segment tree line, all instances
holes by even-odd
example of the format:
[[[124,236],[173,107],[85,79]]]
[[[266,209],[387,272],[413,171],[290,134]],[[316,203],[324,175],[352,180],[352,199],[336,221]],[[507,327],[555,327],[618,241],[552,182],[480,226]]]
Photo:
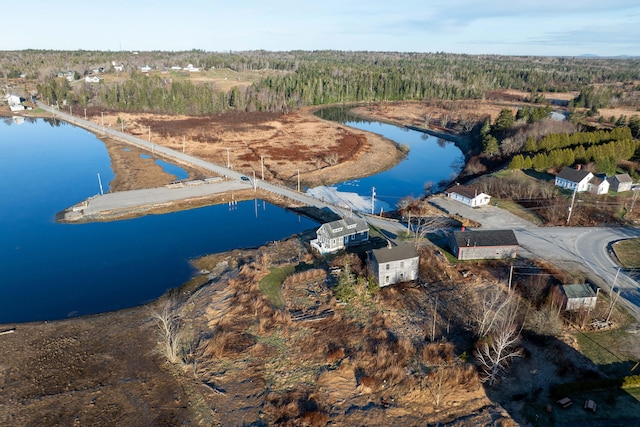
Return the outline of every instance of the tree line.
[[[583,163],[594,162],[597,170],[608,175],[615,174],[618,160],[628,160],[632,158],[640,146],[640,141],[631,137],[631,131],[627,128],[616,128],[611,131],[579,132],[571,135],[563,134],[556,134],[545,137],[555,141],[566,141],[566,145],[562,145],[544,152],[540,151],[529,154],[516,154],[509,163],[509,169],[531,169],[542,170],[553,167],[571,166],[577,163]],[[572,139],[575,143],[569,143]]]
[[[542,91],[579,91],[592,84],[613,85],[617,82],[640,80],[640,61],[635,59],[617,59],[514,57],[433,53],[310,51],[274,52],[261,51],[216,53],[198,51],[176,52],[143,52],[139,54],[79,51],[65,57],[64,52],[22,51],[18,52],[0,52],[0,59],[7,58],[7,63],[0,62],[0,74],[13,73],[16,67],[41,65],[32,72],[38,76],[39,92],[73,104],[88,105],[109,109],[139,110],[178,114],[209,114],[228,110],[286,112],[304,105],[319,105],[339,103],[439,99],[443,100],[478,99],[493,90],[514,89],[529,91],[532,100],[538,100]],[[143,76],[136,70],[139,65],[148,64],[159,68],[187,62],[206,70],[212,67],[238,70],[277,70],[245,88],[236,87],[223,93],[212,84],[173,80],[155,76]],[[130,77],[125,83],[82,84],[71,92],[64,92],[53,83],[55,74],[63,69],[86,67],[78,72],[82,75],[92,66],[110,64],[109,59],[127,66]],[[538,112],[525,110],[521,113],[528,119]],[[29,54],[38,60],[24,60]],[[615,97],[619,93],[611,92],[608,96]]]

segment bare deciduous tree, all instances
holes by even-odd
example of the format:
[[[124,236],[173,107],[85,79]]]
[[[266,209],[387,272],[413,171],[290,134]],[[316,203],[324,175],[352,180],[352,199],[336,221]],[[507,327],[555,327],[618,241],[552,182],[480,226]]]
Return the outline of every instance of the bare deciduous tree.
[[[183,343],[184,333],[182,321],[179,312],[178,304],[171,298],[166,300],[160,309],[152,309],[151,312],[152,317],[156,322],[160,331],[160,340],[163,352],[171,363],[175,363],[179,361]]]
[[[493,386],[500,376],[506,372],[513,358],[522,356],[522,352],[518,345],[520,337],[519,330],[513,318],[511,321],[502,321],[490,335],[484,338],[476,351],[476,356],[481,369],[484,375],[481,376],[481,381],[488,382],[490,386]]]

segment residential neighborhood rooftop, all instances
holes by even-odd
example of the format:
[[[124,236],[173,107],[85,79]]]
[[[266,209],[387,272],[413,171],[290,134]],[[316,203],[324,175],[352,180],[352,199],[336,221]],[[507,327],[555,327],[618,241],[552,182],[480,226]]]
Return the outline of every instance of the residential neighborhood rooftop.
[[[575,182],[580,182],[591,173],[583,169],[577,169],[570,167],[564,167],[558,174],[557,176],[568,181]]]
[[[413,244],[406,243],[396,246],[388,246],[383,248],[375,249],[372,251],[378,263],[384,263],[407,259],[418,257],[418,253],[417,250]]]
[[[485,247],[494,246],[515,246],[519,245],[517,239],[513,230],[468,230],[466,231],[458,231],[454,232],[454,237],[458,246],[458,247],[473,246]]]
[[[472,199],[478,195],[479,193],[477,189],[468,186],[460,185],[454,185],[456,186],[449,187],[446,191],[449,193],[456,193],[467,198]]]

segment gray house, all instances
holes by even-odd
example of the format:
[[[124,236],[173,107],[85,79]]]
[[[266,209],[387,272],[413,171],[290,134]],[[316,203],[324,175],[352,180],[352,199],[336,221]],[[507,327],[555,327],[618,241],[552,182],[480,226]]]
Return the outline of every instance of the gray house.
[[[632,180],[630,176],[626,173],[622,174],[617,174],[612,177],[608,179],[610,186],[611,191],[619,192],[630,191],[632,187]]]
[[[382,248],[373,250],[369,253],[368,264],[369,270],[376,279],[380,287],[382,287],[402,282],[416,280],[418,276],[419,256],[415,246],[411,244],[404,244],[397,246],[389,246]]]
[[[594,309],[596,305],[599,289],[595,291],[593,289],[589,284],[569,284],[565,285],[562,285],[558,288],[560,300],[564,309],[569,311],[586,310],[590,311]]]
[[[473,230],[471,231],[463,231],[453,232],[450,236],[449,241],[452,252],[459,260],[482,259],[492,259],[513,258],[517,257],[519,244],[513,230]]]
[[[316,232],[317,238],[311,241],[311,246],[318,250],[322,254],[331,253],[336,252],[347,247],[357,245],[365,242],[369,240],[369,226],[365,220],[358,218],[346,218],[323,224]]]

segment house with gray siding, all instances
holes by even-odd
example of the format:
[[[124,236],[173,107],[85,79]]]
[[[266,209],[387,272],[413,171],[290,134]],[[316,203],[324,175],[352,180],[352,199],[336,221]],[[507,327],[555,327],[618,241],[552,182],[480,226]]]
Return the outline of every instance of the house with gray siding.
[[[519,245],[515,233],[511,230],[468,230],[453,232],[450,236],[449,241],[452,252],[459,260],[516,258],[518,253]]]
[[[619,192],[630,191],[632,187],[632,180],[630,176],[626,173],[622,174],[617,174],[612,177],[608,179],[610,186],[611,191]]]
[[[366,221],[360,218],[345,218],[323,224],[316,232],[316,238],[310,242],[312,246],[322,254],[333,253],[346,248],[364,243],[369,240],[369,227]]]
[[[405,243],[397,246],[389,246],[382,248],[372,250],[369,254],[368,261],[368,267],[370,272],[376,279],[379,286],[382,287],[397,283],[416,280],[418,278],[419,256],[417,250],[414,245]]]

